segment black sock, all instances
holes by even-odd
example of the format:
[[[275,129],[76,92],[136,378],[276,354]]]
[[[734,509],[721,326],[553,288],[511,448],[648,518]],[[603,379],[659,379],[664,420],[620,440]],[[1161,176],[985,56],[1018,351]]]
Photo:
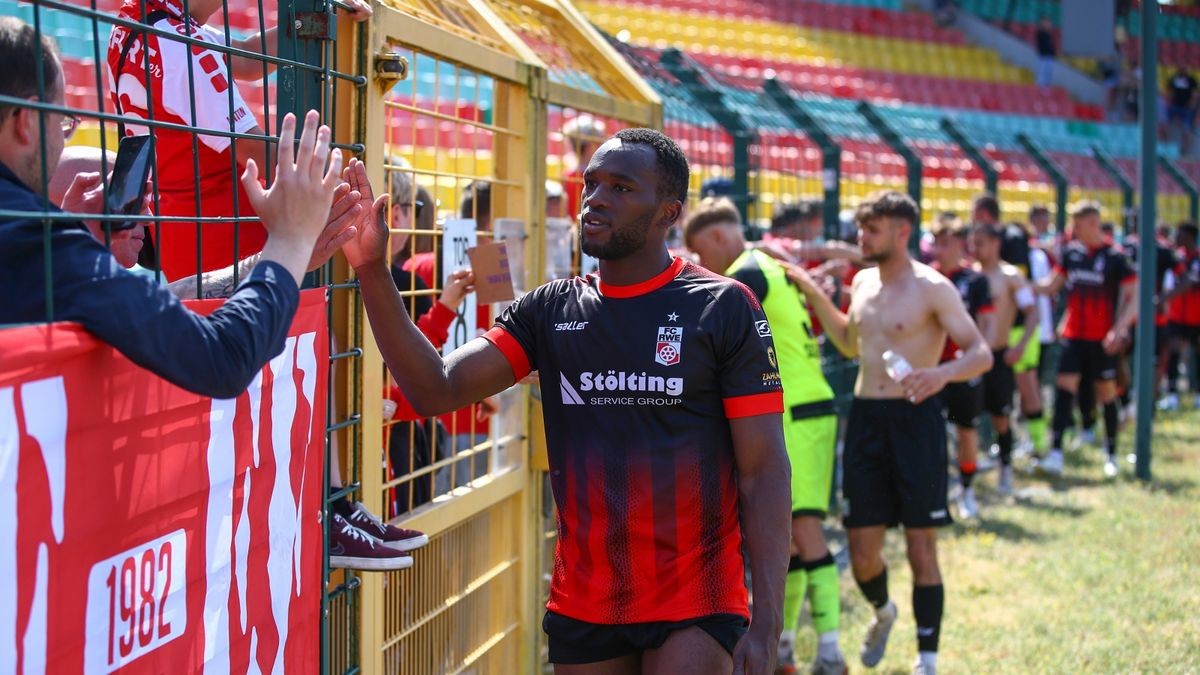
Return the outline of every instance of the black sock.
[[[997,441],[999,448],[1000,461],[1003,466],[1010,466],[1012,462],[1013,439],[1013,435],[1011,427],[1003,433],[997,435]]]
[[[1106,436],[1106,447],[1109,457],[1114,456],[1116,451],[1116,441],[1118,430],[1118,409],[1116,401],[1111,401],[1103,405],[1104,421]]]
[[[1053,437],[1053,448],[1058,450],[1062,449],[1062,438],[1065,431],[1073,425],[1073,394],[1061,388],[1057,388],[1055,393],[1054,412],[1052,421]]]
[[[1179,350],[1171,350],[1168,359],[1168,365],[1166,370],[1167,388],[1168,393],[1174,394],[1178,394],[1178,383],[1181,361]]]
[[[960,484],[964,489],[970,487],[977,470],[976,463],[965,463],[959,462],[960,480]]]
[[[1097,404],[1094,381],[1090,379],[1084,380],[1082,378],[1075,394],[1080,413],[1081,429],[1090,430],[1094,427],[1096,420],[1096,410]]]
[[[887,578],[887,570],[885,566],[880,574],[873,578],[865,581],[856,579],[857,584],[864,595],[872,604],[877,609],[884,607],[889,602]]]
[[[354,513],[354,506],[350,501],[348,496],[343,496],[334,500],[330,504],[331,509],[337,514],[344,518],[348,518]]]
[[[917,634],[918,648],[920,652],[937,652],[944,605],[944,588],[942,584],[928,586],[913,586],[912,602],[914,617],[917,627]]]

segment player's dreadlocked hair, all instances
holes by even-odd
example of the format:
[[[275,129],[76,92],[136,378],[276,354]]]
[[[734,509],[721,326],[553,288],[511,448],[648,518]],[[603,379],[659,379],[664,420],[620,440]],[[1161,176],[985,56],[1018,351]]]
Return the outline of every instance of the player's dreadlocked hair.
[[[685,202],[687,197],[689,176],[689,166],[686,157],[674,140],[658,131],[646,128],[627,128],[616,133],[614,137],[625,143],[641,144],[651,147],[656,152],[659,177],[657,189],[660,198],[673,199]]]

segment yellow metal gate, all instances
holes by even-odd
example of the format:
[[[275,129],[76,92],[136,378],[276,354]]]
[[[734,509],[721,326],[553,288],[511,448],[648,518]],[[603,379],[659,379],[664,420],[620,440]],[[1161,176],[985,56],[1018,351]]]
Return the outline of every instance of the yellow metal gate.
[[[354,42],[369,81],[356,117],[372,185],[395,193],[388,213],[394,238],[408,238],[393,259],[411,311],[441,295],[448,268],[440,270],[446,232],[462,232],[462,219],[474,220],[475,237],[506,240],[518,294],[563,273],[577,273],[582,263],[573,243],[576,177],[588,144],[625,126],[661,126],[661,105],[652,91],[570,5],[559,0],[396,0],[375,7],[375,17]],[[415,567],[400,572],[361,575],[359,662],[366,673],[537,672],[545,661],[540,624],[554,536],[553,513],[547,487],[538,388],[521,383],[483,406],[494,413],[485,424],[473,410],[435,422],[384,420],[382,400],[391,385],[370,331],[363,331],[361,368],[344,382],[362,414],[360,479],[364,504],[397,524],[428,533],[431,544],[415,552]],[[359,301],[346,308],[349,326],[366,326]],[[476,315],[476,332],[486,329],[502,304]],[[421,285],[422,261],[440,272]]]

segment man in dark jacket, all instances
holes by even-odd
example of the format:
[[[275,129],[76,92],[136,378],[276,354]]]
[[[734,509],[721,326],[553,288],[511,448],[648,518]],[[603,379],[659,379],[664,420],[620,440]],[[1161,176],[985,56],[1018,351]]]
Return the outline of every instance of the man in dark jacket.
[[[259,261],[223,306],[205,318],[189,310],[168,290],[125,269],[79,220],[65,214],[45,197],[47,183],[78,120],[56,109],[63,107],[65,82],[54,43],[17,18],[0,18],[0,94],[22,102],[0,106],[0,209],[23,214],[0,216],[0,289],[0,325],[72,320],[115,347],[135,363],[192,392],[213,397],[234,397],[244,390],[267,361],[281,351],[298,302],[298,285],[327,218],[341,165],[340,152],[330,149],[330,132],[312,111],[306,118],[298,152],[292,152],[296,120],[290,116],[283,123],[279,166],[272,187],[265,191],[257,181],[258,167],[249,164],[243,181],[270,236]],[[66,201],[77,203],[81,185],[70,187]]]

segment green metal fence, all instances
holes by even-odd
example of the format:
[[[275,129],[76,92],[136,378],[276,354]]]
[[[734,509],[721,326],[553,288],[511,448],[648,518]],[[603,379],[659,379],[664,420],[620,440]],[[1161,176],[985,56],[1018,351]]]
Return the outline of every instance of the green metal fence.
[[[58,114],[79,119],[74,144],[98,147],[104,157],[111,157],[123,127],[135,126],[149,134],[186,134],[191,142],[191,172],[201,175],[202,136],[224,138],[229,142],[228,171],[238,177],[246,160],[242,140],[273,148],[283,115],[316,109],[335,131],[334,144],[349,153],[361,153],[360,126],[352,116],[355,98],[366,84],[360,57],[349,48],[355,28],[338,25],[337,0],[283,0],[276,9],[273,0],[225,0],[211,17],[210,41],[150,25],[137,17],[123,18],[113,0],[39,0],[31,5],[2,0],[3,13],[18,17],[57,41],[65,78],[65,90],[60,92],[38,72],[36,99],[0,96],[0,107],[23,107],[39,111],[43,134],[42,157],[49,158],[45,134]],[[151,81],[152,58],[136,56],[150,39],[184,45],[188,54],[208,50],[224,57],[229,75],[235,59],[259,64],[261,81],[244,88],[247,104],[264,134],[209,127],[199,134],[197,82],[212,75],[204,65],[187,58],[185,73],[189,109],[177,112],[182,121],[161,118],[154,86],[145,86],[145,115],[123,116],[110,99],[109,51],[114,43],[144,64],[144,84]],[[345,394],[356,387],[357,368],[347,366],[360,357],[364,326],[336,320],[348,302],[357,302],[357,284],[345,282],[346,272],[329,263],[306,278],[306,287],[324,287],[330,299],[328,318],[331,328],[329,395],[325,403],[329,424],[325,435],[326,461],[338,462],[338,448],[356,448],[359,416],[354,398]],[[242,247],[240,235],[259,221],[234,199],[230,213],[204,215],[207,199],[196,180],[193,215],[163,215],[161,178],[168,168],[161,166],[152,175],[150,216],[129,216],[108,212],[88,218],[100,222],[105,245],[112,245],[113,223],[133,220],[145,225],[153,242],[161,242],[165,223],[193,223],[198,243],[216,226],[231,226],[233,260],[244,260],[251,252]],[[357,576],[329,569],[327,552],[324,567],[327,584],[322,603],[322,672],[357,673]],[[0,210],[0,217],[39,218],[43,225],[46,317],[52,322],[56,317],[53,296],[54,261],[51,254],[51,233],[55,223],[79,220],[78,214]],[[356,492],[361,459],[351,451],[343,470],[345,486],[328,494],[328,500]],[[195,297],[213,297],[218,291],[202,273],[203,242],[196,245]],[[143,254],[138,263],[146,272],[166,282],[157,256]],[[222,103],[228,119],[234,119],[236,87],[227,85]],[[49,162],[42,161],[43,195],[51,202]],[[140,17],[151,17],[158,5],[141,2]],[[233,286],[250,266],[234,265]],[[273,175],[269,150],[267,165],[260,167],[260,176]],[[192,2],[182,0],[181,9],[190,17]],[[100,171],[103,188],[108,190],[108,171]],[[189,167],[177,164],[170,169],[186,173]],[[238,42],[249,33],[257,33],[257,39]],[[324,517],[327,544],[330,518]],[[338,48],[339,27],[345,44]]]

